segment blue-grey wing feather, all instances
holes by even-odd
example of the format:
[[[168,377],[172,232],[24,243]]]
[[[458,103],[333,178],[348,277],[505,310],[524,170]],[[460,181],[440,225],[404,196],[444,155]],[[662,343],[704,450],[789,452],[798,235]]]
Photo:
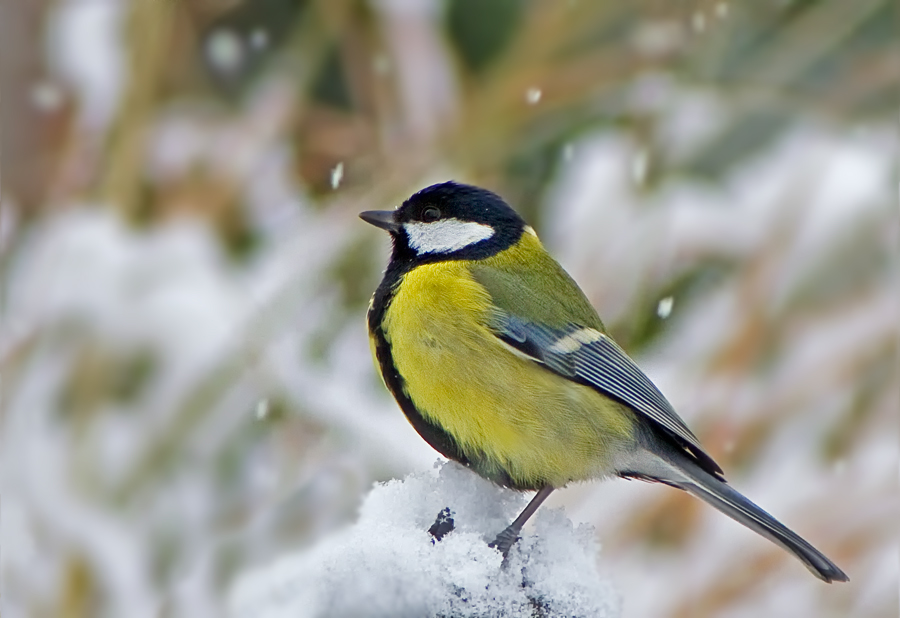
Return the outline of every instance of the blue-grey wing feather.
[[[585,383],[599,391],[624,403],[682,441],[684,446],[716,472],[721,470],[703,449],[698,439],[677,414],[671,405],[651,381],[612,339],[596,331],[586,330],[575,324],[562,329],[555,329],[503,313],[494,325],[496,335],[509,345],[562,376]],[[579,341],[572,336],[590,332]]]

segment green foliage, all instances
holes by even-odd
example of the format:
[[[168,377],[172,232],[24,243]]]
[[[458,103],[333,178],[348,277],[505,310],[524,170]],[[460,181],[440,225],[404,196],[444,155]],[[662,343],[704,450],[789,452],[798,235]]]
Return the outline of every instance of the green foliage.
[[[324,56],[318,71],[311,84],[310,96],[316,101],[342,110],[349,111],[354,107],[352,98],[348,87],[343,63],[340,56],[340,48],[336,45],[332,45]]]
[[[523,11],[529,4],[528,0],[493,0],[489,2],[478,0],[450,0],[447,5],[446,23],[447,33],[467,68],[476,73],[483,71],[506,49],[515,34],[518,23],[522,17]]]

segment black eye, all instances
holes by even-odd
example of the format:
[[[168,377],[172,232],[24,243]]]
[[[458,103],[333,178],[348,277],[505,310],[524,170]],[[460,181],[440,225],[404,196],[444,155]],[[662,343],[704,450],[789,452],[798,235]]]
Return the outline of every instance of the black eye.
[[[425,209],[422,213],[422,220],[426,222],[431,222],[435,221],[440,218],[441,214],[440,210],[437,208],[432,206]]]

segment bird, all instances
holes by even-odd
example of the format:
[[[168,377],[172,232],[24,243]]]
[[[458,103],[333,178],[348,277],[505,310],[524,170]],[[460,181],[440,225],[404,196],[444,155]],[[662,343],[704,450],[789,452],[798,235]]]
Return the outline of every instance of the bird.
[[[507,557],[526,522],[553,491],[573,482],[614,477],[660,483],[686,491],[793,554],[818,578],[828,583],[848,581],[848,576],[825,555],[725,482],[724,473],[660,391],[607,332],[599,316],[578,285],[542,245],[536,233],[500,196],[483,188],[450,181],[429,186],[413,194],[394,210],[361,212],[360,219],[388,232],[393,242],[389,263],[370,303],[367,316],[370,344],[383,381],[414,429],[437,452],[501,486],[536,493],[518,517],[489,544]]]

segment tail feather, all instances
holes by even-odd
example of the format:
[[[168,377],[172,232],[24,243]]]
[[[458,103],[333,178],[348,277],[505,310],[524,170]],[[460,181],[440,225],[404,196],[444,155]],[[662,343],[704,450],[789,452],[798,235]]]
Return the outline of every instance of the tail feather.
[[[848,581],[848,576],[838,567],[809,543],[744,496],[732,488],[724,481],[708,473],[692,462],[687,455],[680,455],[676,458],[684,461],[669,461],[677,470],[686,476],[688,480],[666,479],[662,481],[686,490],[731,518],[772,541],[797,557],[818,578],[828,583],[836,581],[843,582]]]

